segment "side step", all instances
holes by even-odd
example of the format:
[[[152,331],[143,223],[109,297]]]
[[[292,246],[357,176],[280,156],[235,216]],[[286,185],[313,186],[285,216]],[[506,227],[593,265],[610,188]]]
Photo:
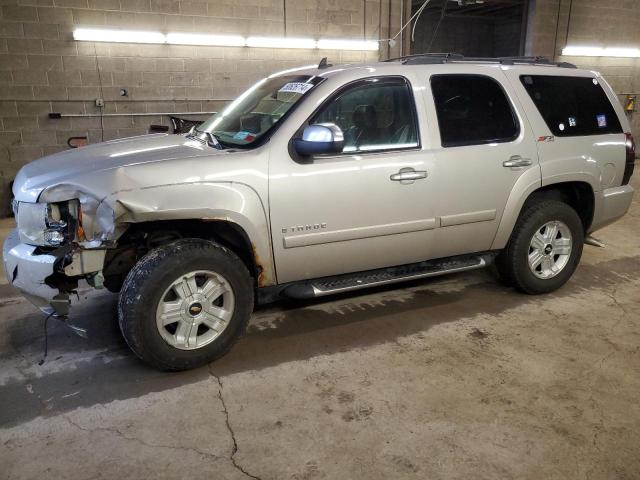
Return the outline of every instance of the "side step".
[[[281,291],[281,295],[289,298],[300,299],[313,298],[383,285],[465,271],[482,268],[491,263],[495,255],[488,253],[479,255],[454,257],[399,266],[321,278],[298,283],[294,283],[286,287]]]

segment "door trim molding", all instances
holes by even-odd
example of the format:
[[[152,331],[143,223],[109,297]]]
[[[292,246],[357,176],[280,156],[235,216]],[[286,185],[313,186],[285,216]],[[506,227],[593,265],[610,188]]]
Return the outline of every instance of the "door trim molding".
[[[392,235],[415,232],[434,229],[438,227],[439,223],[436,218],[429,219],[363,227],[297,235],[289,235],[283,237],[284,249],[345,241]]]
[[[489,210],[470,212],[459,214],[443,216],[441,218],[441,227],[453,226],[457,225],[495,220],[497,212],[494,208],[493,210]]]

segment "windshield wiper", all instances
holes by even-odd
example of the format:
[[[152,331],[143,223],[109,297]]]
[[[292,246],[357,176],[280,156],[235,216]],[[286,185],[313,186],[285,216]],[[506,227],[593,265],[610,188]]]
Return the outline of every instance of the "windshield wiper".
[[[203,131],[199,130],[195,127],[189,132],[188,136],[192,138],[196,138],[200,140],[200,139],[196,134],[202,135],[203,133],[207,138],[206,143],[214,148],[221,150],[224,149],[223,145],[219,142],[215,135],[208,131]]]

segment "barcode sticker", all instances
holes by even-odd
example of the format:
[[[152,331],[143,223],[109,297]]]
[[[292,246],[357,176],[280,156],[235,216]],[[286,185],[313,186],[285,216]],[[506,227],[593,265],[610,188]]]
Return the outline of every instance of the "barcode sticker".
[[[308,83],[296,82],[292,82],[284,85],[279,91],[285,93],[295,93],[304,94],[314,86]]]

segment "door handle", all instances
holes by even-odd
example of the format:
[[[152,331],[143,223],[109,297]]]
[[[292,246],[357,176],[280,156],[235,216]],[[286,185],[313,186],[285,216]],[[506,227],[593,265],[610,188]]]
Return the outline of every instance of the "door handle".
[[[390,176],[391,181],[398,181],[402,182],[407,181],[414,181],[418,179],[422,179],[427,177],[427,171],[417,171],[411,168],[403,168],[397,173]]]
[[[522,157],[518,155],[514,155],[508,160],[503,162],[503,166],[508,168],[521,167],[529,166],[533,163],[530,159]]]

